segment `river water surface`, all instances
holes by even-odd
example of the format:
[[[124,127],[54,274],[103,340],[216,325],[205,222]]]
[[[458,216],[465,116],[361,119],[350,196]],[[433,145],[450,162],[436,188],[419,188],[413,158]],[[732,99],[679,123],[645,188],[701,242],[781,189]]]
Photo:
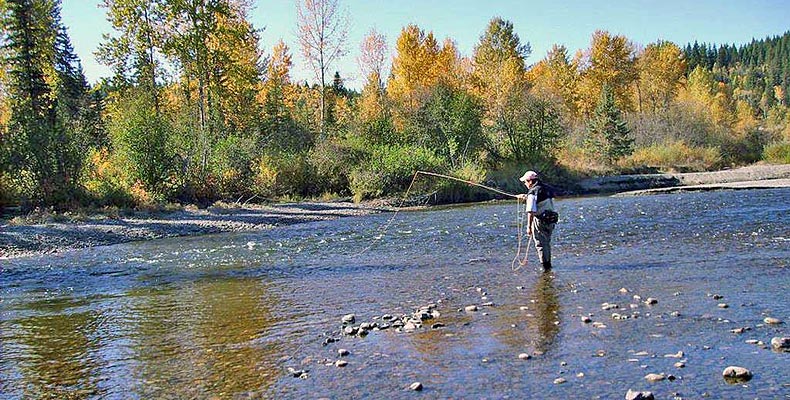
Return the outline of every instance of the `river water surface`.
[[[790,189],[673,194],[630,198],[593,197],[557,201],[561,219],[554,236],[554,273],[539,273],[533,248],[528,265],[514,272],[510,265],[517,248],[515,203],[484,204],[359,217],[284,227],[260,232],[168,239],[78,250],[58,255],[5,260],[0,263],[0,388],[1,398],[130,398],[622,398],[628,389],[653,391],[657,398],[790,398],[790,355],[745,342],[751,338],[769,344],[772,337],[787,336],[790,317]],[[408,314],[431,303],[440,314],[411,333],[391,328],[360,337],[340,335],[342,315],[353,313],[359,322],[384,323],[380,316]],[[755,376],[750,382],[730,384],[720,376],[728,365],[747,367]],[[676,379],[651,383],[643,378],[650,373],[672,374]],[[350,351],[343,368],[334,365],[341,347]],[[783,319],[784,325],[763,325],[767,316]],[[418,380],[425,388],[419,393],[408,390]],[[296,379],[288,368],[307,371]],[[618,304],[616,309],[602,310],[602,303]],[[463,311],[467,305],[479,305],[478,312]],[[612,319],[613,311],[629,319]],[[592,323],[582,323],[581,316],[590,316]],[[749,327],[740,335],[731,329]],[[659,303],[646,306],[648,296]]]

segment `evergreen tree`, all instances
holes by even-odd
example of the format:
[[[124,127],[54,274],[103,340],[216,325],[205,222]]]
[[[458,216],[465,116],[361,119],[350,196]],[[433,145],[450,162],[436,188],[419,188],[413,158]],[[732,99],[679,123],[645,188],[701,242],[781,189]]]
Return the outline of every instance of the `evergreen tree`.
[[[610,164],[622,157],[632,153],[634,140],[630,135],[631,131],[622,117],[621,110],[616,106],[614,96],[607,84],[602,89],[601,97],[592,117],[588,122],[587,130],[588,134],[587,142],[588,148],[592,153],[602,157]]]
[[[2,7],[5,30],[3,63],[8,70],[8,87],[11,113],[8,130],[11,153],[11,165],[17,166],[17,170],[11,171],[12,175],[30,198],[45,204],[61,204],[74,198],[83,161],[86,142],[82,138],[78,115],[87,92],[87,84],[76,56],[60,19],[60,0],[8,0]]]

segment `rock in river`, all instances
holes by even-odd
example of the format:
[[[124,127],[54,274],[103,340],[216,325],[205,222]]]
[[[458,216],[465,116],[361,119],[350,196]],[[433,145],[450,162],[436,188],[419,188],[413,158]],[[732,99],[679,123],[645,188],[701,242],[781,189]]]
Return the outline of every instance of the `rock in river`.
[[[772,348],[775,350],[782,351],[790,351],[790,337],[774,337],[771,341]]]
[[[410,390],[416,391],[420,391],[423,389],[423,385],[419,382],[415,382],[410,385]]]
[[[736,383],[748,381],[752,378],[752,373],[747,369],[742,367],[736,366],[730,366],[725,368],[722,374],[725,379],[729,383]]]
[[[767,317],[764,319],[764,323],[767,324],[774,325],[778,324],[782,324],[782,322],[780,319],[771,317]]]
[[[635,391],[629,389],[625,396],[625,400],[654,400],[654,396],[652,392],[646,391],[643,392]]]
[[[346,314],[348,315],[344,315],[341,320],[343,324],[353,324],[355,321],[355,314]]]
[[[469,305],[471,306],[466,306],[464,310],[467,312],[474,312],[478,311],[478,307],[475,305]]]
[[[645,376],[645,379],[651,382],[655,382],[664,380],[667,377],[663,374],[656,374],[652,373]]]

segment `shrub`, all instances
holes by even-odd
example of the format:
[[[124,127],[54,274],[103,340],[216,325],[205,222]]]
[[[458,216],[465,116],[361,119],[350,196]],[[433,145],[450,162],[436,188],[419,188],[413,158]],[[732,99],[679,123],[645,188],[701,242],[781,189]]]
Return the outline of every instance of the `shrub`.
[[[681,141],[674,141],[664,145],[654,145],[640,148],[635,150],[633,154],[625,158],[618,163],[618,166],[622,168],[638,169],[646,167],[657,167],[663,170],[692,171],[702,171],[720,168],[722,164],[722,157],[720,152],[717,148],[711,147],[700,147],[690,146]]]
[[[763,152],[763,159],[769,163],[780,164],[790,164],[790,142],[778,142],[766,146]]]
[[[440,171],[442,166],[441,160],[430,150],[420,146],[398,145],[381,145],[373,147],[368,161],[351,173],[349,185],[356,201],[368,198],[395,193],[405,190],[412,181],[414,174],[417,170]]]
[[[312,185],[314,174],[310,165],[307,161],[307,153],[279,153],[263,155],[257,161],[255,175],[253,181],[255,186],[251,189],[253,193],[265,198],[285,197],[292,199],[309,196],[318,192]]]
[[[98,150],[94,150],[90,152],[83,174],[83,178],[84,186],[88,194],[98,206],[106,206],[110,205],[122,207],[131,207],[135,205],[135,201],[130,192],[130,188],[126,183],[129,179],[127,170],[119,166],[120,164],[111,155],[107,149],[103,148]]]

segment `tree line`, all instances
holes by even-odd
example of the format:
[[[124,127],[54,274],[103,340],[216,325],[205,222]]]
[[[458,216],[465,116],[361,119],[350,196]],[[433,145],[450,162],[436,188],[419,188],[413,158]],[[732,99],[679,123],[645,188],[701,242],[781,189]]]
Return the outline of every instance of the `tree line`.
[[[542,59],[532,62],[530,42],[521,39],[510,21],[496,16],[484,28],[471,54],[460,54],[452,38],[438,39],[433,32],[412,24],[405,26],[391,45],[386,37],[372,29],[359,46],[358,66],[366,81],[361,92],[346,88],[341,73],[331,67],[348,52],[348,17],[338,0],[299,0],[296,4],[299,53],[315,73],[315,84],[291,80],[295,52],[282,40],[266,52],[258,47],[260,31],[249,22],[250,0],[101,0],[113,29],[106,33],[95,54],[98,60],[112,69],[112,76],[89,85],[60,17],[60,0],[0,0],[2,24],[0,83],[0,205],[73,207],[84,206],[150,206],[172,201],[206,204],[219,200],[233,202],[349,196],[358,200],[396,194],[406,189],[416,169],[431,170],[516,190],[518,172],[529,166],[556,180],[571,180],[586,175],[664,170],[704,170],[759,161],[790,162],[790,113],[788,107],[790,33],[740,46],[678,45],[664,40],[642,46],[622,36],[596,30],[588,47],[571,55],[563,45],[555,45]],[[420,182],[420,188],[438,202],[476,199],[483,195],[451,182]]]

